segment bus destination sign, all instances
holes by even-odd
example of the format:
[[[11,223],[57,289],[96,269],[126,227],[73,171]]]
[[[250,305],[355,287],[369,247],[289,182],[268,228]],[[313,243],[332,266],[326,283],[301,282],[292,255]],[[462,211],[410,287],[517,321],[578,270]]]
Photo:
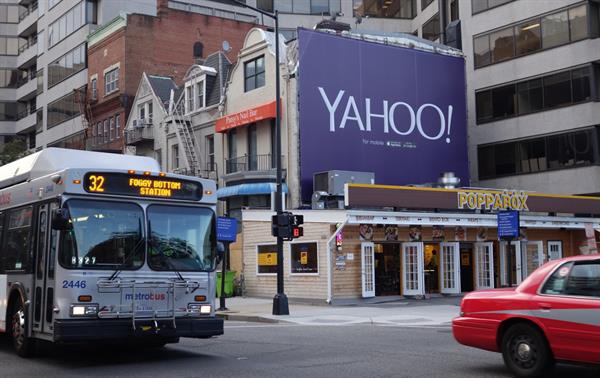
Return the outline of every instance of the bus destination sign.
[[[120,195],[144,197],[163,198],[197,201],[201,199],[203,194],[203,188],[201,183],[181,179],[143,175],[136,175],[120,173],[102,172],[90,172],[85,175],[83,184],[86,191],[90,193]]]

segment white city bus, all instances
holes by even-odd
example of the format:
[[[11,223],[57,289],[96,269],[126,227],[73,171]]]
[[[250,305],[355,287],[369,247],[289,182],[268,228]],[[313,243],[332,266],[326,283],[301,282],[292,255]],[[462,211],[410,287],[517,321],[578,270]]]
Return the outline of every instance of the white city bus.
[[[223,321],[214,315],[216,249],[215,223],[216,185],[210,180],[162,173],[157,162],[152,158],[49,148],[0,167],[0,331],[10,334],[17,353],[22,356],[31,355],[36,339],[62,343],[103,341],[136,342],[158,346],[178,341],[180,337],[208,338],[223,333]]]

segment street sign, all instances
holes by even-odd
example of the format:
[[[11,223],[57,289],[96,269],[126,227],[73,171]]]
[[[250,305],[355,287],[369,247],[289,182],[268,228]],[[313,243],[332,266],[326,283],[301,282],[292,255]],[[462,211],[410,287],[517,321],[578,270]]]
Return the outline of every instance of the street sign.
[[[221,217],[217,217],[217,240],[219,241],[232,242],[236,242],[237,228],[237,221],[235,218]]]
[[[515,239],[519,237],[519,228],[520,224],[519,219],[519,211],[501,211],[497,213],[498,235],[498,239]]]

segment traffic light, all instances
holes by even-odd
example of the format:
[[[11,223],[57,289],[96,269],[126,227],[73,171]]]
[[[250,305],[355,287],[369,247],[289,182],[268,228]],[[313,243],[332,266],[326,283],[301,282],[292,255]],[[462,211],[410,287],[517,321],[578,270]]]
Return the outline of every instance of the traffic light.
[[[296,238],[303,236],[303,228],[299,226],[304,223],[303,216],[301,215],[295,215],[289,212],[285,212],[280,215],[274,215],[272,218],[272,236],[281,237],[285,240],[290,241]]]

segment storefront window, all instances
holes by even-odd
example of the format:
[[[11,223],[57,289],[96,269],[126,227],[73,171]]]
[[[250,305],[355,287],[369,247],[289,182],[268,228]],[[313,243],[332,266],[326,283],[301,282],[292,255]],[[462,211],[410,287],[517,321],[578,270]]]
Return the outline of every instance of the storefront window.
[[[318,274],[318,247],[316,242],[310,242],[306,243],[294,243],[290,244],[291,255],[290,259],[291,267],[291,274]]]
[[[270,245],[257,245],[257,274],[277,274],[277,246],[274,244]]]

